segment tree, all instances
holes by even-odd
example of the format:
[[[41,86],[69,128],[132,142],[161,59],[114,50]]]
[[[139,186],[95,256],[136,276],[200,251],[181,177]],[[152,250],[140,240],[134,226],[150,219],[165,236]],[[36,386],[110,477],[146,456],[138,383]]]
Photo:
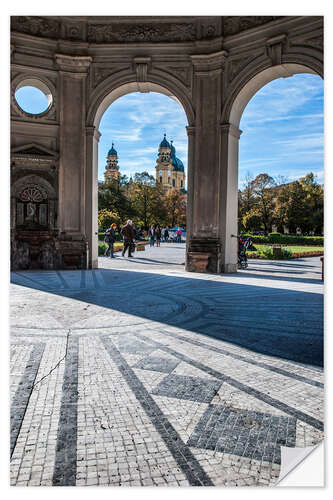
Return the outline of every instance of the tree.
[[[239,231],[247,230],[243,224],[243,219],[255,205],[255,199],[253,185],[253,178],[248,171],[245,178],[244,186],[243,190],[239,190],[238,195],[238,208],[239,226]]]
[[[276,216],[292,233],[296,232],[297,227],[301,228],[302,233],[315,232],[315,234],[322,234],[323,226],[323,218],[324,196],[322,187],[316,181],[313,173],[309,173],[298,181],[291,182],[287,185],[282,187],[279,191],[276,202]]]
[[[106,209],[103,209],[99,211],[98,216],[98,228],[104,231],[111,226],[112,223],[116,223],[119,228],[120,223],[120,219],[118,215],[117,214]]]
[[[255,199],[254,206],[257,214],[261,217],[263,226],[265,233],[270,232],[272,225],[274,221],[274,199],[276,194],[273,188],[277,185],[276,184],[273,178],[267,174],[260,174],[250,183],[252,188]]]
[[[176,224],[183,227],[186,226],[186,198],[184,194],[180,191],[176,189],[170,189],[165,195],[164,199],[165,207],[167,215],[165,222],[164,222],[167,227],[174,227]]]
[[[263,228],[262,218],[260,213],[258,212],[256,208],[252,208],[251,210],[244,215],[243,216],[241,220],[242,229],[246,231],[253,232],[261,231]]]
[[[131,201],[135,214],[134,218],[136,223],[142,226],[147,230],[150,224],[154,222],[156,207],[156,187],[155,178],[147,172],[143,172],[141,173],[135,173],[134,180],[129,189],[129,198]]]
[[[115,179],[109,183],[101,183],[98,188],[98,206],[99,210],[105,209],[117,215],[122,223],[125,223],[127,219],[131,218],[136,214],[127,195],[127,185],[122,178],[127,176],[121,176],[120,180]]]
[[[300,179],[300,183],[304,190],[305,196],[306,218],[305,222],[309,228],[305,231],[313,231],[317,234],[322,234],[324,221],[323,222],[324,208],[324,194],[323,187],[317,183],[316,179],[313,173],[308,173],[305,177]]]
[[[304,191],[301,184],[297,181],[295,181],[281,188],[277,194],[275,212],[275,216],[281,225],[288,227],[289,231],[292,233],[296,233],[297,226],[304,232],[304,219],[306,211],[304,201],[305,203]]]

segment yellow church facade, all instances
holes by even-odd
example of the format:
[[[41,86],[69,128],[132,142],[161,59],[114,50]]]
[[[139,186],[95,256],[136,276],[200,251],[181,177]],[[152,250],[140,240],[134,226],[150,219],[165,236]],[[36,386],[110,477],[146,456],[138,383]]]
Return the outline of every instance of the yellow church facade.
[[[165,191],[174,188],[185,192],[185,175],[184,166],[181,160],[176,157],[176,150],[173,145],[173,141],[168,142],[166,138],[166,133],[159,146],[157,162],[155,167],[156,173],[156,183],[162,184]]]

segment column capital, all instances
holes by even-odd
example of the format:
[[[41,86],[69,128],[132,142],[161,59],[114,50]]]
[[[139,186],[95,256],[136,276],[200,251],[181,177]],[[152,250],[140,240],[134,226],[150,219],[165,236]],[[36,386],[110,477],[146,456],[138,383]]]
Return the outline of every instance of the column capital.
[[[242,131],[232,124],[228,123],[222,123],[224,124],[220,124],[220,126],[222,134],[230,134],[238,139],[239,139],[241,134],[242,134]]]
[[[207,54],[195,54],[190,56],[196,73],[203,75],[206,73],[208,74],[213,71],[221,70],[225,62],[228,55],[228,52],[224,50],[218,52]]]
[[[189,125],[187,126],[186,127],[187,135],[189,136],[193,136],[195,135],[195,131],[196,127],[194,126]]]
[[[57,65],[60,70],[69,72],[78,73],[87,73],[88,70],[93,59],[89,56],[71,56],[63,54],[55,54],[55,60]]]
[[[86,127],[86,132],[87,136],[93,136],[99,143],[99,140],[102,134],[101,133],[97,128],[98,127],[92,126],[88,126],[90,127]]]

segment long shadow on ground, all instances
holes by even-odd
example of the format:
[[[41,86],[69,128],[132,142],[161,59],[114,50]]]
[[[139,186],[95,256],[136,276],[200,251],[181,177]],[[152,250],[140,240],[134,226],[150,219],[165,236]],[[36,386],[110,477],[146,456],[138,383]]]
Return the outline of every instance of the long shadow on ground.
[[[56,271],[20,272],[12,274],[12,282],[28,288],[47,292],[62,297],[100,306],[148,320],[156,321],[166,325],[179,327],[194,332],[235,344],[261,354],[274,356],[301,363],[323,367],[323,299],[322,294],[253,285],[244,277],[244,284],[214,281],[194,278],[115,269],[99,269],[92,271]],[[55,299],[53,313],[54,317],[63,315],[63,311]],[[110,314],[110,321],[100,326],[109,327],[115,325]],[[93,278],[94,286],[88,286],[88,280]],[[98,313],[93,317],[98,328]],[[43,300],[36,297],[36,307]],[[80,318],[79,308],[76,323]]]

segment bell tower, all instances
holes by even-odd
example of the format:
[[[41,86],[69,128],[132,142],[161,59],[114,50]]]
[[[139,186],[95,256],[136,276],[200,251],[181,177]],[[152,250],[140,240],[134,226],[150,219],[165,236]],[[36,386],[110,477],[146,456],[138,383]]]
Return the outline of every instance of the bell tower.
[[[112,182],[112,180],[118,180],[120,176],[118,162],[118,157],[117,152],[114,148],[114,143],[112,143],[112,146],[108,153],[104,176],[106,184]]]

